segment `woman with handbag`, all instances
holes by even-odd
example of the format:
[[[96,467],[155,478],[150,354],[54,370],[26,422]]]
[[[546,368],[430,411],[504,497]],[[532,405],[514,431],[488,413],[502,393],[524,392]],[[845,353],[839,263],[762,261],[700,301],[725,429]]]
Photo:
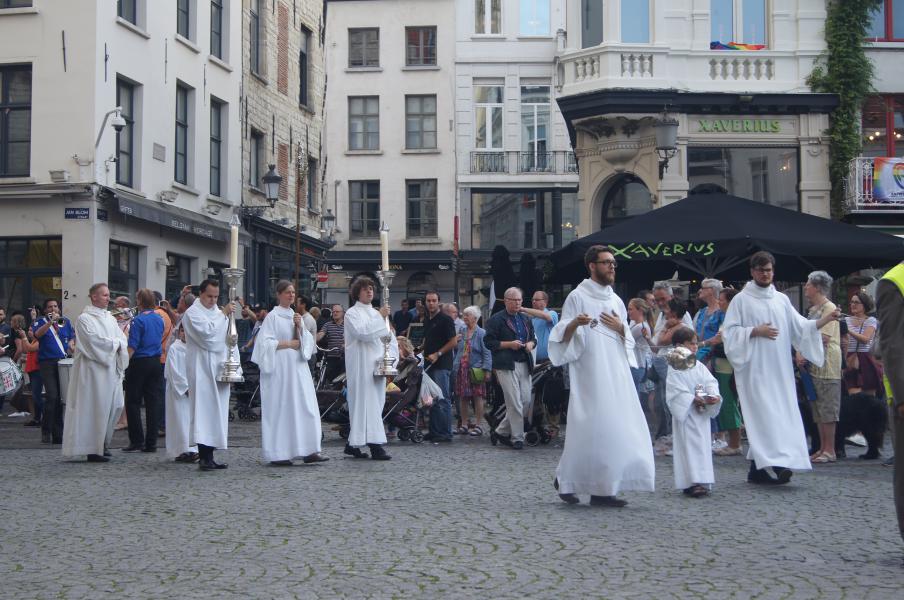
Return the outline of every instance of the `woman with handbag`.
[[[479,424],[484,410],[484,400],[486,393],[486,383],[490,380],[492,372],[492,354],[484,343],[485,330],[476,324],[482,314],[476,306],[470,306],[464,309],[462,317],[466,326],[465,330],[460,334],[453,365],[454,384],[459,397],[462,428],[458,429],[460,434],[468,434],[474,436],[482,435],[483,431]],[[474,408],[473,418],[469,418],[470,405],[473,400]]]
[[[875,306],[873,299],[863,291],[859,291],[852,296],[849,302],[850,315],[845,317],[848,330],[848,344],[843,375],[845,384],[848,394],[863,393],[875,395],[882,385],[882,369],[873,357],[870,351],[879,325],[875,317],[868,316]]]

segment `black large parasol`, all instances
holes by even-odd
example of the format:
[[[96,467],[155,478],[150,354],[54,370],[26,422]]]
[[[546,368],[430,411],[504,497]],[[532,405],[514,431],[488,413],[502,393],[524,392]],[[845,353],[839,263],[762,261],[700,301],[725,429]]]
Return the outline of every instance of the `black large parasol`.
[[[742,280],[750,277],[746,262],[751,253],[764,249],[776,256],[776,278],[785,281],[803,281],[812,270],[822,269],[837,277],[862,269],[887,267],[904,260],[904,239],[884,233],[725,194],[698,194],[576,240],[548,257],[555,267],[552,282],[572,283],[587,276],[582,257],[590,245],[601,244],[611,247],[619,264],[618,281],[649,282],[671,278],[677,269],[680,277],[694,278],[707,276],[730,280]]]

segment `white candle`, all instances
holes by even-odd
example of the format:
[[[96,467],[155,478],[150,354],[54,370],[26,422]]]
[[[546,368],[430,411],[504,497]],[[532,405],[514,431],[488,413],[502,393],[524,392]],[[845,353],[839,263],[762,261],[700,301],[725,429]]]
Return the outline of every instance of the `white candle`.
[[[381,266],[383,271],[389,271],[389,261],[388,254],[389,250],[388,245],[389,238],[388,236],[389,232],[387,227],[385,225],[380,230],[381,252]]]
[[[237,215],[234,215],[231,222],[230,254],[230,267],[234,269],[238,267],[238,257],[239,235],[239,228],[240,222]]]

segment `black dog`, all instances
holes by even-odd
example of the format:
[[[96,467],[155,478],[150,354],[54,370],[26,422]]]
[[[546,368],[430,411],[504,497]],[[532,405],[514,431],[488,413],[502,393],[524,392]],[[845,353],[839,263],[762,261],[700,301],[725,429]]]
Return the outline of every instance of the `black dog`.
[[[867,452],[859,457],[868,460],[877,459],[882,446],[887,423],[887,413],[885,402],[873,395],[861,393],[842,396],[839,421],[836,425],[835,447],[836,457],[846,457],[845,438],[858,433],[862,433],[868,444]],[[821,444],[817,426],[813,420],[811,403],[801,393],[798,403],[806,435],[810,438],[811,447],[810,451],[811,455],[820,450]]]

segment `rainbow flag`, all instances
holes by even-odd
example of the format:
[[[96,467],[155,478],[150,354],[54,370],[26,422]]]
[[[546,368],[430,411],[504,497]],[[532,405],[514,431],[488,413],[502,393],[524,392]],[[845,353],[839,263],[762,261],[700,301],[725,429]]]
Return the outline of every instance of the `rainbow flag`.
[[[710,50],[723,50],[746,51],[756,51],[765,49],[767,46],[760,44],[748,44],[732,42],[726,43],[714,41],[710,45]]]

